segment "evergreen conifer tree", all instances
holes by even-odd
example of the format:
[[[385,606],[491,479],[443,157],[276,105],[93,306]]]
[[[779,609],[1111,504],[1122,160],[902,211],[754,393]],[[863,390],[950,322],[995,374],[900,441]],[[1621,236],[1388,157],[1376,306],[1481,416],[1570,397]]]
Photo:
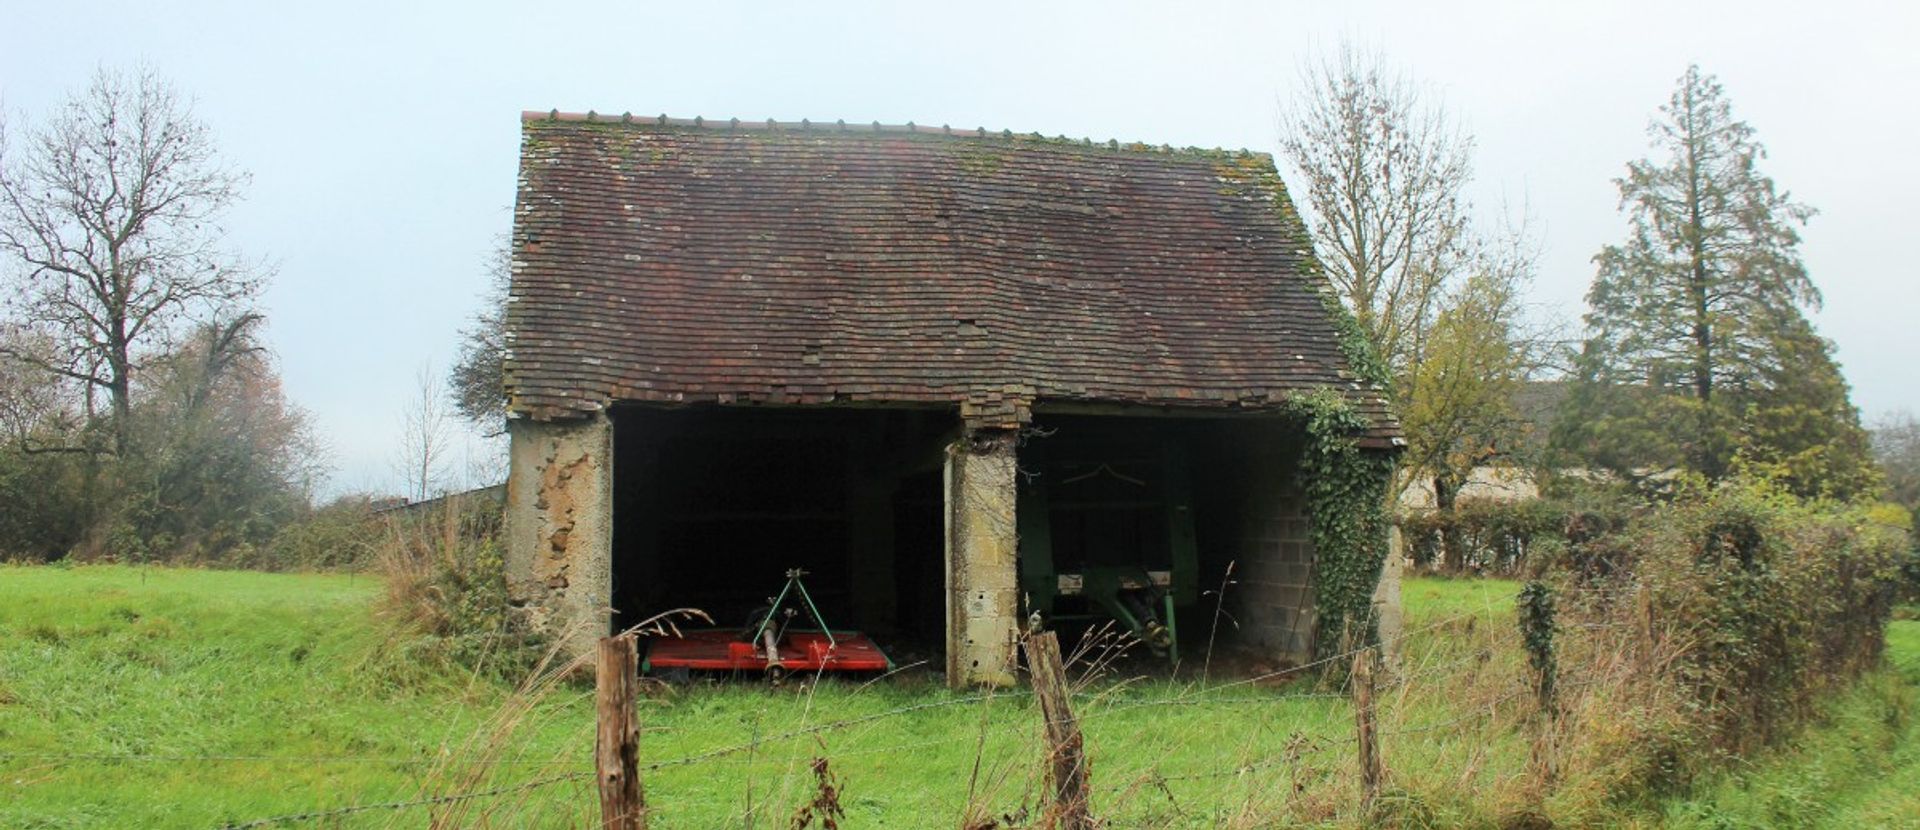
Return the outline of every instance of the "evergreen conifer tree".
[[[1813,214],[1758,169],[1766,154],[1749,125],[1736,119],[1722,85],[1697,67],[1689,67],[1649,130],[1657,157],[1630,162],[1626,176],[1616,181],[1631,229],[1624,243],[1606,247],[1594,258],[1599,270],[1588,294],[1587,339],[1577,362],[1578,378],[1556,441],[1580,460],[1632,476],[1682,468],[1716,481],[1743,467],[1776,476],[1802,495],[1853,495],[1872,485],[1869,446],[1828,341],[1818,336],[1804,314],[1821,301],[1799,252],[1799,229]]]

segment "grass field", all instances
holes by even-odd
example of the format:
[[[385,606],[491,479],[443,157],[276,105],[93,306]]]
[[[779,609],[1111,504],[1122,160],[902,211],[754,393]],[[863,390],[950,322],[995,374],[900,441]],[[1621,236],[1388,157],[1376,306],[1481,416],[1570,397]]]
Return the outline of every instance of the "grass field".
[[[0,828],[217,827],[269,818],[502,789],[486,797],[261,826],[420,827],[433,815],[455,826],[586,826],[594,809],[589,770],[592,730],[589,691],[566,684],[520,711],[509,689],[410,664],[368,619],[379,585],[365,577],[88,567],[0,569]],[[982,815],[1014,814],[1038,804],[1040,717],[1020,693],[984,697],[949,693],[918,674],[871,685],[837,682],[772,689],[750,684],[674,690],[648,700],[643,711],[645,779],[656,827],[779,826],[813,793],[812,757],[829,758],[852,827],[953,827],[971,804]],[[1283,807],[1293,818],[1352,823],[1352,711],[1336,693],[1217,679],[1204,690],[1181,674],[1177,680],[1102,681],[1080,698],[1100,811],[1114,827],[1263,826]],[[1884,824],[1920,808],[1920,759],[1904,702],[1920,684],[1920,622],[1895,624],[1896,671],[1882,672],[1835,703],[1831,718],[1802,741],[1648,820],[1690,827],[1774,826],[1780,816],[1838,827]],[[1477,799],[1522,770],[1527,746],[1516,730],[1463,726],[1495,703],[1389,694],[1382,704],[1386,757],[1402,794],[1430,826],[1491,823],[1501,808]],[[1408,672],[1502,671],[1499,633],[1511,628],[1513,585],[1501,581],[1408,580]]]

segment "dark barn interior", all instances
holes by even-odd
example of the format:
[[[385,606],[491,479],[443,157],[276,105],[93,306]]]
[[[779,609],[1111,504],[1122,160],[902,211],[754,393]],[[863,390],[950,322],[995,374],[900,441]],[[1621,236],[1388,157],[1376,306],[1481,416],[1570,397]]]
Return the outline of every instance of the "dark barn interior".
[[[614,409],[614,605],[620,625],[669,608],[694,607],[708,611],[720,626],[740,625],[780,587],[789,568],[801,568],[824,617],[835,627],[864,629],[888,649],[929,656],[940,651],[946,615],[943,464],[947,445],[958,435],[958,417],[936,409],[627,406]],[[1239,623],[1222,625],[1216,645],[1303,640],[1309,620],[1299,613],[1308,580],[1305,551],[1274,543],[1288,528],[1295,434],[1285,419],[1133,417],[1042,413],[1022,435],[1018,446],[1023,611],[1042,607],[1071,638],[1115,616],[1073,580],[1099,571],[1146,572],[1162,580],[1147,615],[1173,628],[1183,652],[1197,656],[1208,645],[1218,609]],[[1076,594],[1041,597],[1065,573]],[[1219,592],[1230,562],[1238,562],[1222,606]],[[1169,593],[1176,603],[1170,616],[1163,600]]]
[[[675,607],[703,608],[722,626],[740,625],[782,585],[788,568],[807,571],[806,585],[830,625],[938,641],[942,539],[940,473],[945,443],[957,429],[957,418],[937,410],[728,407],[669,408],[624,407],[614,411],[614,606],[623,621]]]
[[[1310,550],[1301,545],[1287,546],[1289,532],[1304,536],[1294,474],[1299,435],[1287,419],[1148,417],[1041,413],[1021,446],[1021,550],[1024,593],[1030,606],[1045,589],[1044,579],[1107,570],[1144,569],[1175,602],[1170,621],[1162,599],[1148,609],[1177,635],[1179,653],[1197,655],[1208,646],[1216,613],[1225,612],[1216,645],[1229,648],[1244,643],[1302,639],[1306,637]],[[1098,628],[1115,616],[1094,598],[1091,578],[1052,602],[1052,617],[1070,634]],[[1232,563],[1234,584],[1222,589]]]

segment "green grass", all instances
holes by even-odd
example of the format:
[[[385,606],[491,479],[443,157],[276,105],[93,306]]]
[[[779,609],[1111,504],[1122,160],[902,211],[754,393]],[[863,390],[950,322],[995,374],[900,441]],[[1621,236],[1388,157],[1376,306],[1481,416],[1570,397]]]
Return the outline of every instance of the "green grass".
[[[1796,739],[1753,760],[1746,767],[1710,783],[1693,796],[1667,804],[1665,823],[1669,827],[1723,830],[1777,827],[1842,828],[1920,828],[1920,725],[1914,721],[1915,694],[1920,688],[1920,622],[1909,619],[1892,622],[1888,638],[1889,665],[1827,702],[1819,720]]]
[[[521,718],[496,753],[468,746],[510,698],[511,689],[416,663],[369,618],[381,585],[365,577],[102,567],[0,569],[0,828],[208,828],[269,817],[488,789],[591,770],[591,693],[580,684],[562,685]],[[643,703],[642,762],[666,764],[644,775],[655,828],[747,827],[779,827],[812,792],[811,758],[826,757],[842,780],[850,827],[954,827],[969,803],[996,815],[1038,807],[1040,717],[1019,692],[984,699],[945,691],[923,672],[870,685],[837,681],[772,689],[749,683],[677,689]],[[1205,692],[1181,680],[1102,681],[1078,701],[1093,763],[1096,805],[1112,827],[1270,826],[1276,809],[1309,823],[1356,824],[1351,708],[1335,693],[1217,679]],[[1385,808],[1429,826],[1493,825],[1508,807],[1488,799],[1524,774],[1528,744],[1509,691],[1524,681],[1511,646],[1514,582],[1418,578],[1407,580],[1407,669],[1422,678],[1421,694],[1388,693],[1381,703],[1383,746],[1394,781]],[[1900,826],[1920,814],[1920,739],[1904,713],[1920,678],[1920,622],[1896,623],[1890,647],[1896,666],[1835,697],[1830,716],[1797,742],[1650,818],[1677,827]],[[435,814],[456,826],[589,826],[596,815],[590,777],[435,808],[381,809],[283,827],[421,827]]]
[[[376,584],[363,577],[93,567],[0,569],[0,750],[12,756],[0,761],[0,825],[11,827],[129,826],[198,827],[279,811],[327,792],[393,795],[405,789],[395,778],[403,766],[322,759],[351,757],[422,758],[448,735],[476,724],[480,711],[457,703],[459,690],[446,684],[405,687],[379,661],[383,645],[366,618]],[[262,755],[303,761],[253,760]]]
[[[1403,581],[1402,594],[1408,629],[1416,630],[1435,623],[1468,615],[1476,617],[1481,623],[1510,621],[1514,612],[1519,583],[1511,580],[1487,578],[1453,578],[1433,576],[1409,577]]]
[[[521,782],[544,775],[590,771],[592,736],[590,691],[565,685],[518,726],[502,761],[458,788],[435,778],[438,761],[480,757],[462,747],[500,706],[510,690],[407,666],[367,619],[378,585],[363,577],[101,567],[0,569],[0,827],[199,827]],[[918,679],[863,686],[844,682],[770,689],[751,683],[681,690],[646,703],[643,759],[654,763],[720,752],[712,759],[648,772],[645,781],[659,828],[740,825],[751,786],[762,826],[773,826],[811,793],[810,758],[825,755],[845,782],[844,803],[855,826],[955,824],[972,788],[977,803],[999,814],[1036,803],[1039,714],[1022,694],[973,701]],[[1335,778],[1350,753],[1333,749],[1352,723],[1343,699],[1245,685],[1198,692],[1188,685],[1161,681],[1104,686],[1081,706],[1104,804],[1119,826],[1212,823],[1260,793],[1232,768],[1270,758],[1298,740],[1305,779]],[[575,824],[594,810],[589,778],[491,800],[517,816],[499,826]],[[367,812],[327,826],[420,826],[424,810]],[[918,711],[784,739],[769,737],[929,703]],[[763,738],[753,752],[725,752]]]

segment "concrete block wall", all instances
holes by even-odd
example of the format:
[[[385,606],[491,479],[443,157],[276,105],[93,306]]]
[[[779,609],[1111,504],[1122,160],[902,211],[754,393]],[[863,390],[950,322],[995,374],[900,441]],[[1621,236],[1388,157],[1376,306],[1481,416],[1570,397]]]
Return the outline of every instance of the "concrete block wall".
[[[1237,585],[1232,588],[1242,642],[1274,658],[1305,662],[1311,655],[1313,624],[1313,547],[1305,501],[1294,475],[1272,474],[1249,482],[1246,518],[1236,548]]]

